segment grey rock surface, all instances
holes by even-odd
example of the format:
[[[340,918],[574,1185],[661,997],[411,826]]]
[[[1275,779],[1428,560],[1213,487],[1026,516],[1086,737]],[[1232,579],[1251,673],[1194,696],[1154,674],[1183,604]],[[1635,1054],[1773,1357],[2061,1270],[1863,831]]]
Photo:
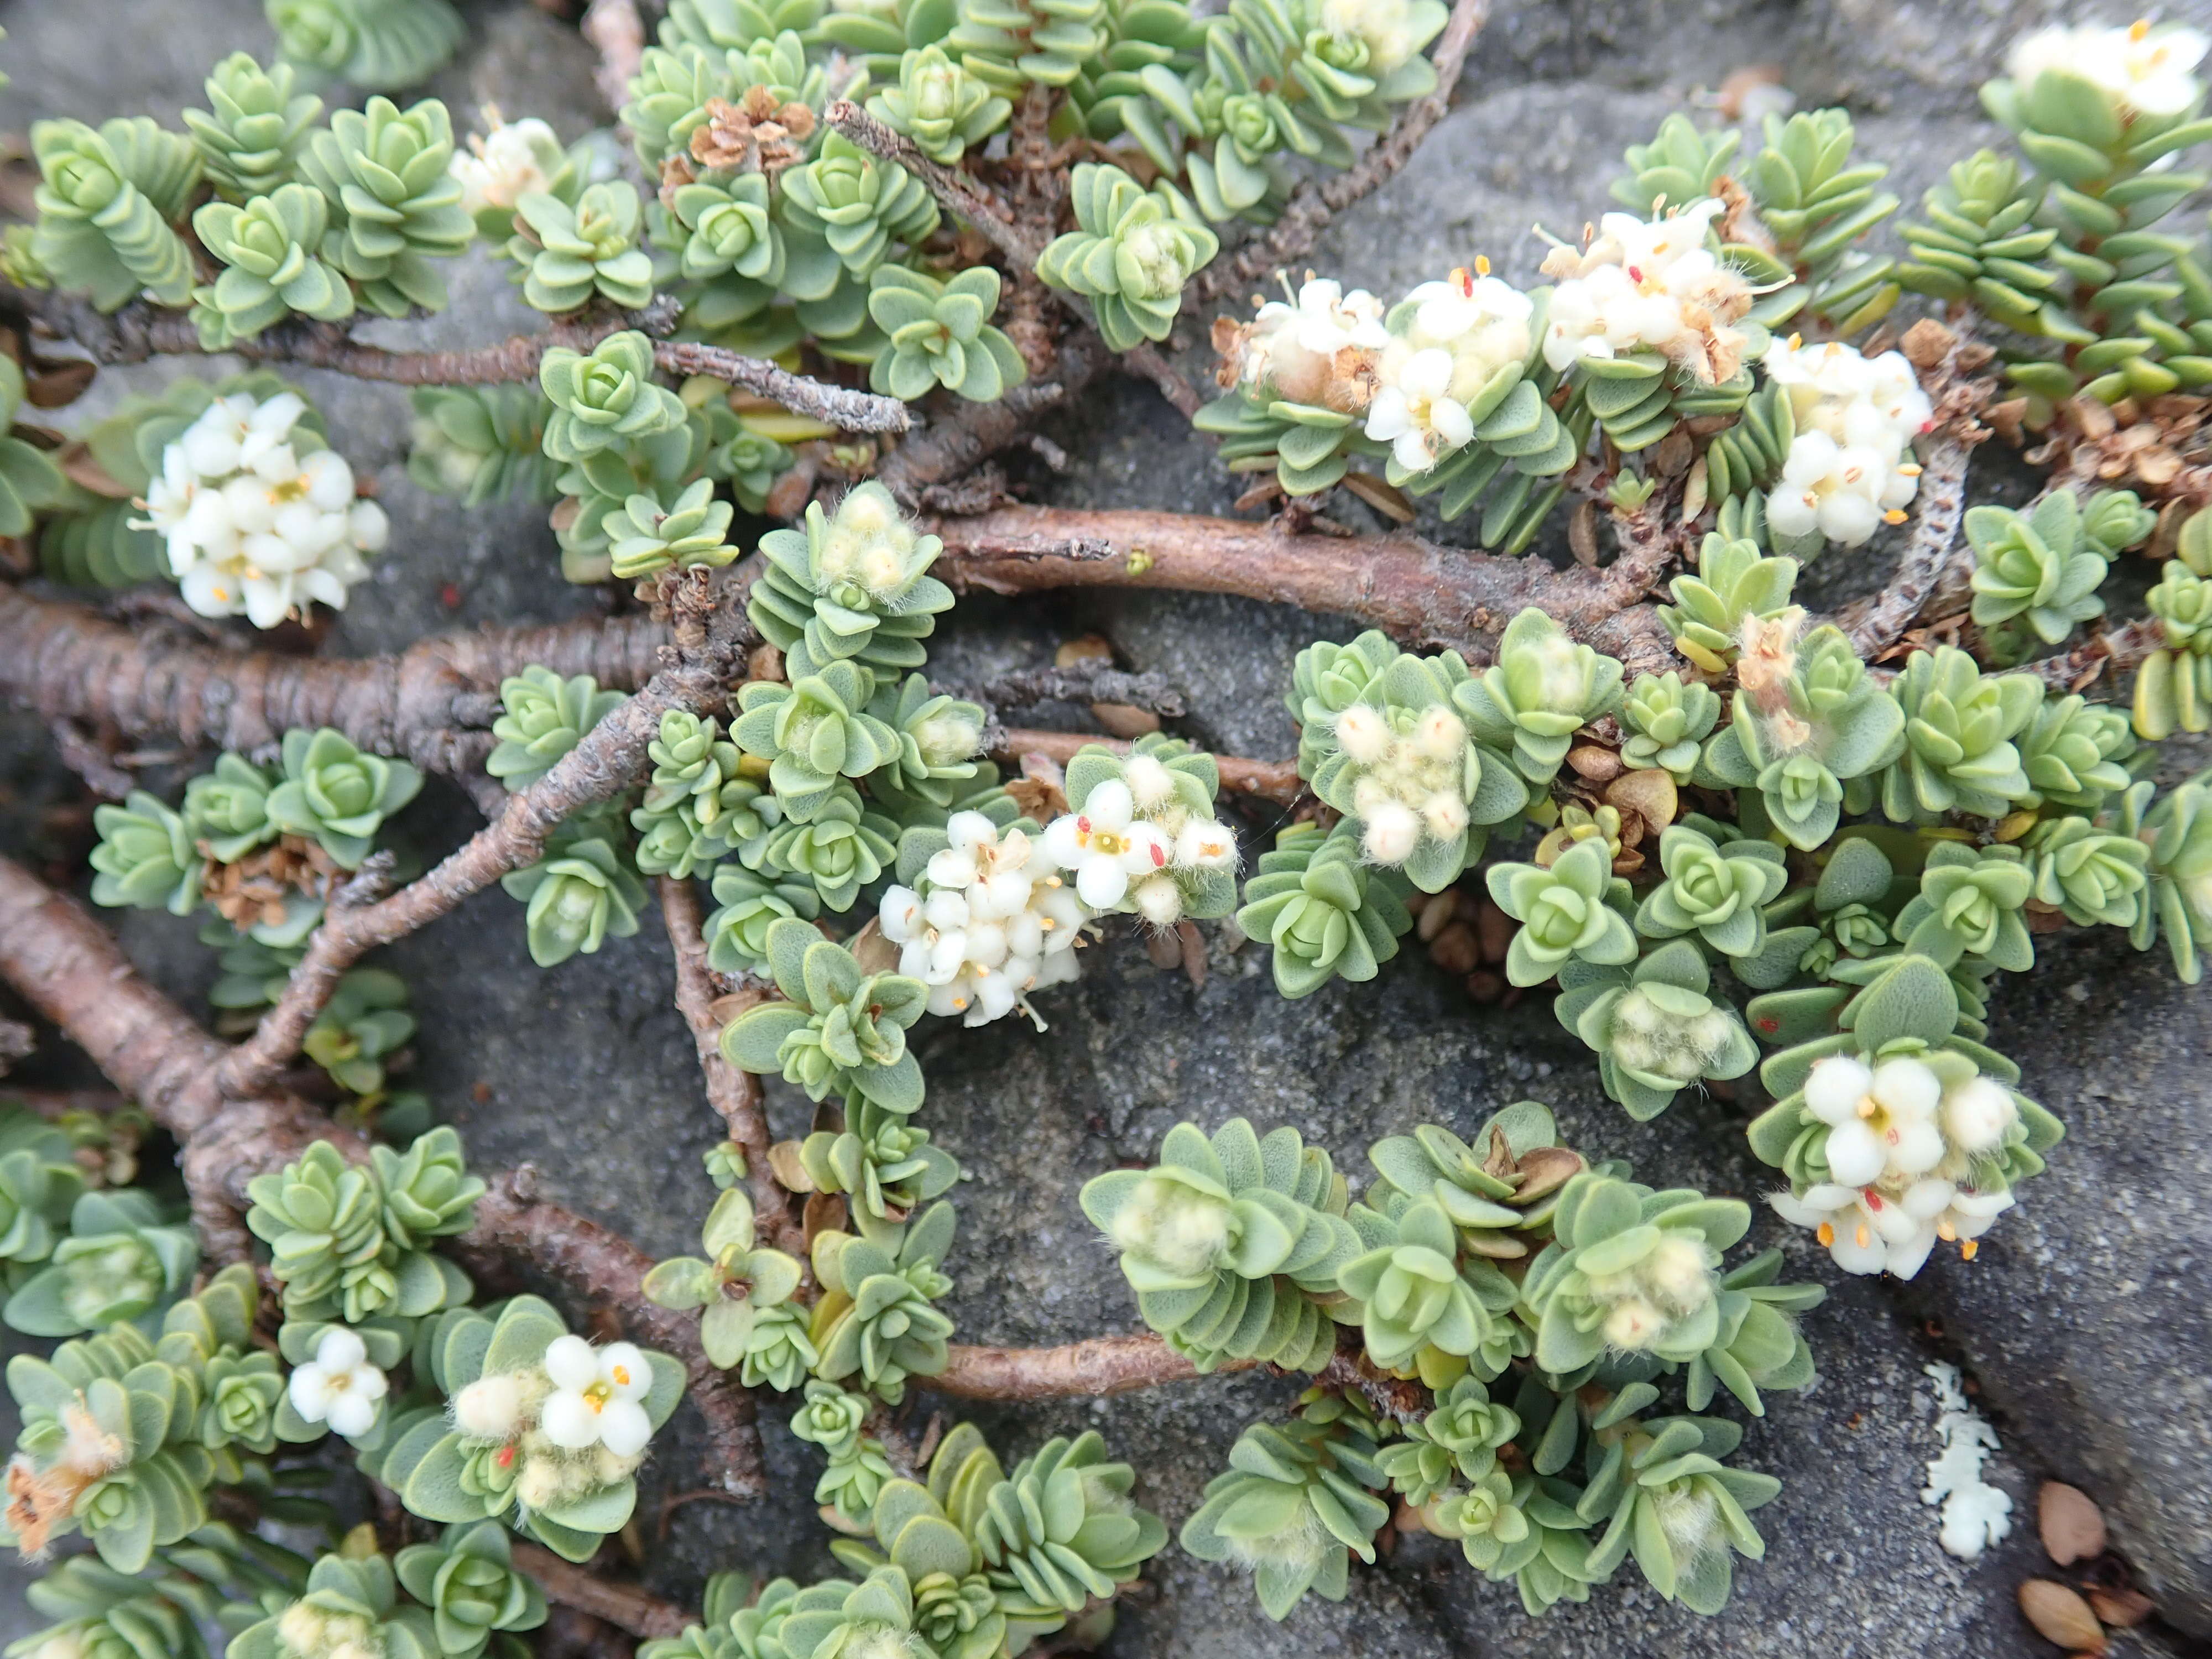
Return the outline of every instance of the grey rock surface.
[[[1867,1659],[1917,1650],[1995,1659],[2042,1650],[2013,1610],[2016,1584],[2044,1565],[2032,1534],[2034,1486],[2052,1473],[2091,1492],[2172,1619],[2212,1632],[2212,1468],[2203,1441],[2212,1338],[2205,1328],[2207,1014],[2154,959],[2062,939],[2044,974],[2000,1002],[1997,1034],[2073,1137],[1971,1267],[1941,1264],[1901,1303],[1885,1286],[1840,1278],[1810,1243],[1764,1216],[1754,1231],[1833,1294],[1807,1322],[1823,1377],[1752,1425],[1741,1459],[1788,1483],[1761,1517],[1768,1557],[1739,1571],[1737,1600],[1710,1622],[1661,1602],[1632,1574],[1539,1622],[1435,1540],[1405,1541],[1337,1607],[1310,1601],[1281,1628],[1265,1620],[1243,1581],[1169,1550],[1131,1603],[1110,1651],[1125,1656],[1681,1659],[1704,1654]],[[1634,1126],[1599,1095],[1590,1060],[1538,1005],[1484,1013],[1418,958],[1395,963],[1379,985],[1281,1002],[1257,948],[1218,949],[1204,988],[1155,971],[1130,942],[1099,948],[1081,983],[1042,1000],[1052,1029],[926,1035],[933,1129],[967,1164],[953,1304],[965,1340],[1046,1344],[1136,1325],[1127,1290],[1073,1202],[1087,1175],[1146,1155],[1178,1118],[1287,1122],[1343,1155],[1423,1119],[1467,1129],[1507,1100],[1545,1098],[1581,1145],[1632,1158],[1646,1176],[1757,1199],[1769,1180],[1742,1149],[1736,1108],[1686,1100],[1653,1125]],[[1386,294],[1482,253],[1524,279],[1541,256],[1534,222],[1569,237],[1601,210],[1620,149],[1738,67],[1774,62],[1807,97],[1846,97],[1907,201],[1987,134],[1972,95],[2008,38],[2057,9],[1995,0],[1525,0],[1498,6],[1461,101],[1416,166],[1334,228],[1310,263]],[[552,1193],[662,1255],[687,1249],[713,1195],[698,1157],[719,1135],[669,994],[669,950],[657,927],[543,975],[524,956],[519,908],[495,891],[383,955],[411,983],[422,1022],[414,1074],[486,1166],[532,1160]],[[458,625],[586,615],[606,600],[561,582],[543,518],[526,507],[460,513],[405,481],[406,394],[311,373],[300,379],[394,517],[394,550],[332,632],[330,651],[365,654]],[[1288,752],[1281,695],[1296,649],[1346,624],[1232,599],[1134,593],[965,603],[936,641],[933,669],[966,684],[1046,659],[1059,640],[1096,628],[1132,666],[1170,673],[1189,696],[1188,734],[1236,753]],[[1,130],[48,115],[146,111],[172,119],[216,55],[270,39],[253,0],[0,3]],[[718,1567],[817,1575],[833,1566],[808,1496],[817,1464],[769,1413],[772,1497],[750,1507],[683,1502],[700,1449],[690,1413],[656,1449],[642,1512],[648,1582],[686,1599]],[[1102,1402],[977,1413],[1009,1456],[1093,1424],[1144,1473],[1140,1499],[1178,1523],[1245,1422],[1289,1401],[1294,1383],[1245,1376]],[[1041,500],[1225,513],[1238,486],[1149,390],[1115,380],[1048,428],[1072,457],[1064,477],[1026,462],[1018,472]],[[469,47],[434,86],[466,127],[478,102],[548,118],[568,137],[603,121],[574,32],[527,3],[471,4]],[[1990,1475],[2016,1503],[2014,1536],[1972,1566],[1942,1553],[1919,1489],[1937,1446],[1925,1363],[1963,1358],[1979,1380],[2007,1444]],[[34,721],[0,721],[0,847],[45,860],[71,854],[70,799]],[[494,261],[462,264],[450,313],[374,334],[389,344],[476,344],[532,325]],[[141,966],[202,1013],[210,960],[185,924],[132,914],[121,929]],[[473,826],[459,795],[432,789],[399,826],[418,858],[434,858]],[[173,363],[104,377],[97,398],[185,368]],[[11,1636],[34,1621],[4,1579],[0,1625]],[[777,1092],[778,1133],[804,1130],[805,1103]],[[2130,1638],[2138,1653],[2183,1654],[2181,1637]],[[2170,9],[2203,22],[2212,3]]]

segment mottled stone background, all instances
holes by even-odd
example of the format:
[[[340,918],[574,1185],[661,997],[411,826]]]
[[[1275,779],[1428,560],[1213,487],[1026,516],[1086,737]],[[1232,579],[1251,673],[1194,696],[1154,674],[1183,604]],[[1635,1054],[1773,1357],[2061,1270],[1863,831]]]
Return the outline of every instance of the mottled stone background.
[[[1113,1638],[1116,1655],[1680,1659],[1697,1654],[1993,1659],[2047,1650],[2017,1620],[2014,1587],[2038,1566],[2032,1494],[2046,1474],[2086,1488],[2174,1626],[2212,1636],[2212,1474],[2204,1275],[2212,1261],[2207,1003],[2116,939],[2060,939],[1996,1005],[1996,1036],[2070,1135],[1971,1266],[1940,1255],[1907,1290],[1839,1276],[1808,1240],[1764,1216],[1752,1242],[1785,1243],[1794,1273],[1834,1287],[1807,1326],[1823,1376],[1752,1425],[1741,1458],[1788,1483],[1760,1517],[1767,1559],[1739,1565],[1736,1599],[1710,1622],[1662,1602],[1632,1572],[1540,1622],[1434,1541],[1405,1542],[1335,1607],[1310,1599],[1281,1627],[1263,1619],[1243,1582],[1168,1549]],[[1533,1004],[1506,1018],[1482,1013],[1415,953],[1371,985],[1283,1003],[1256,949],[1217,952],[1202,991],[1120,942],[1090,954],[1082,983],[1042,1000],[1053,1029],[924,1031],[931,1128],[966,1164],[952,1310],[968,1341],[1048,1344],[1135,1326],[1132,1298],[1073,1203],[1086,1175],[1145,1155],[1178,1118],[1289,1122],[1358,1170],[1368,1141],[1429,1119],[1466,1131],[1508,1099],[1546,1099],[1577,1145],[1632,1157],[1647,1179],[1755,1197],[1771,1183],[1742,1146],[1740,1109],[1686,1098],[1654,1125],[1635,1126],[1601,1096],[1589,1056]],[[1735,0],[1498,4],[1451,113],[1406,174],[1334,227],[1312,263],[1388,295],[1486,252],[1509,277],[1534,273],[1537,222],[1567,235],[1604,209],[1620,149],[1744,64],[1777,63],[1803,102],[1843,100],[1907,202],[1991,132],[1972,96],[2012,33],[2053,15],[2040,0],[1838,0],[1825,4]],[[414,1075],[486,1166],[533,1159],[559,1197],[665,1255],[690,1246],[712,1193],[699,1161],[720,1127],[704,1103],[659,927],[543,974],[525,957],[519,907],[494,891],[379,958],[408,976],[422,1022]],[[392,651],[428,631],[592,613],[604,598],[564,586],[539,511],[503,507],[462,514],[406,482],[404,392],[301,374],[355,466],[374,475],[395,525],[393,547],[333,632],[333,653]],[[1046,661],[1057,640],[1096,628],[1133,668],[1161,670],[1188,689],[1190,738],[1228,751],[1277,757],[1293,746],[1280,698],[1296,648],[1346,624],[1232,599],[1159,594],[963,604],[934,642],[936,671],[957,681]],[[1,131],[48,116],[176,115],[216,57],[270,43],[257,0],[16,0],[0,4]],[[768,1425],[775,1496],[750,1507],[689,1503],[653,1537],[660,1499],[692,1484],[699,1443],[684,1413],[645,1474],[648,1582],[684,1598],[716,1567],[821,1575],[833,1567],[809,1499],[814,1454]],[[1295,1384],[1242,1376],[1089,1405],[984,1414],[1010,1460],[1048,1435],[1096,1425],[1142,1472],[1140,1499],[1178,1524],[1244,1421],[1288,1400]],[[1115,382],[1048,426],[1074,465],[1021,478],[1036,500],[1224,512],[1236,486],[1151,390]],[[479,102],[550,118],[567,138],[606,121],[575,33],[522,0],[469,4],[469,46],[434,86],[465,127]],[[2021,1504],[2014,1539],[1972,1567],[1942,1553],[1919,1490],[1936,1444],[1925,1363],[1965,1363],[2005,1439],[1991,1474]],[[0,848],[42,860],[71,851],[47,812],[73,793],[34,722],[0,723]],[[453,312],[427,325],[377,329],[391,343],[479,343],[531,324],[497,270],[482,262],[461,273]],[[210,961],[184,924],[135,913],[118,921],[137,961],[198,1013]],[[402,837],[433,856],[475,823],[457,792],[434,785],[402,821]],[[1822,566],[1819,591],[1870,587],[1885,568],[1878,547]],[[2132,1653],[2203,1651],[2172,1632],[2121,1638]],[[12,1579],[0,1617],[8,1635],[36,1624]],[[93,405],[164,370],[104,375]],[[1977,472],[1996,495],[2027,481],[1995,459]],[[777,1098],[779,1130],[804,1127],[799,1103]],[[2212,22],[2212,3],[2191,0],[2167,11]]]

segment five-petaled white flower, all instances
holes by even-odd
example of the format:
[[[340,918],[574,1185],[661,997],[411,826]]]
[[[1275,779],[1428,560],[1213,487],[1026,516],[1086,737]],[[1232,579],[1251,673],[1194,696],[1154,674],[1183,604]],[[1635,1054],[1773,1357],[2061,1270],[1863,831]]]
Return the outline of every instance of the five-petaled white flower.
[[[1094,911],[1108,911],[1121,904],[1132,879],[1167,868],[1173,851],[1166,836],[1153,824],[1135,818],[1133,795],[1125,782],[1110,779],[1092,788],[1081,811],[1059,817],[1044,832],[1043,850],[1060,869],[1074,874],[1077,896]]]
[[[1942,1087],[1935,1072],[1921,1060],[1907,1057],[1892,1058],[1871,1068],[1861,1059],[1841,1054],[1826,1057],[1814,1066],[1805,1085],[1806,1104],[1814,1115],[1832,1126],[1825,1152],[1833,1180],[1846,1186],[1865,1186],[1883,1178],[1914,1177],[1931,1170],[1943,1158],[1946,1144],[1936,1115]]]
[[[326,1423],[332,1431],[349,1437],[364,1435],[374,1425],[389,1385],[383,1371],[368,1361],[366,1346],[361,1336],[350,1329],[334,1326],[319,1338],[313,1359],[294,1369],[289,1382],[289,1398],[295,1411],[307,1423]]]
[[[455,150],[448,171],[462,185],[461,206],[472,216],[486,209],[512,210],[523,193],[548,191],[562,166],[565,152],[551,126],[541,119],[531,118],[510,123],[501,121],[495,107],[487,106],[483,112],[490,129],[486,135],[470,137],[468,150]]]
[[[582,1338],[569,1334],[555,1340],[546,1349],[544,1365],[555,1387],[541,1408],[540,1428],[555,1445],[574,1451],[602,1444],[617,1456],[631,1456],[644,1449],[653,1426],[641,1402],[653,1383],[653,1372],[640,1349],[624,1341],[596,1350]]]
[[[1374,398],[1365,428],[1369,438],[1390,442],[1398,464],[1411,472],[1425,472],[1474,438],[1474,426],[1466,406],[1449,396],[1454,367],[1451,353],[1439,347],[1413,353],[1398,372],[1393,383],[1384,385]]]

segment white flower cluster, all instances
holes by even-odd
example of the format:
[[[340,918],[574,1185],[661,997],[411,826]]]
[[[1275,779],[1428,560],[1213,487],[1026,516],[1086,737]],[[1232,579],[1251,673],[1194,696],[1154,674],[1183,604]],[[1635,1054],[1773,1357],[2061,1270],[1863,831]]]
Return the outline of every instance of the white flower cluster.
[[[538,1366],[483,1376],[455,1395],[450,1407],[455,1429],[470,1439],[501,1444],[521,1457],[514,1487],[519,1504],[539,1510],[627,1478],[637,1469],[653,1429],[643,1403],[654,1378],[644,1353],[626,1341],[596,1349],[582,1338],[569,1334],[551,1341]]]
[[[1911,450],[1911,441],[1929,428],[1934,409],[1906,358],[1893,349],[1871,360],[1839,341],[1808,346],[1796,337],[1774,342],[1762,361],[1771,380],[1787,389],[1796,428],[1780,480],[1767,497],[1767,521],[1779,536],[1793,538],[1815,534],[1848,548],[1865,544],[1882,522],[1899,523],[1917,492],[1922,470]]]
[[[1002,831],[983,813],[965,811],[951,816],[946,827],[951,844],[931,857],[917,890],[894,884],[886,890],[880,910],[882,936],[900,947],[899,971],[929,986],[928,1009],[939,1015],[960,1014],[969,1027],[988,1023],[1018,1008],[1042,1030],[1043,1023],[1026,1000],[1030,992],[1079,977],[1074,950],[1091,913],[1048,851],[1019,826]]]
[[[343,1327],[331,1327],[319,1338],[313,1359],[295,1367],[288,1381],[289,1399],[297,1414],[308,1424],[324,1424],[338,1435],[351,1437],[365,1434],[374,1425],[380,1403],[389,1390],[386,1373],[368,1360],[366,1344],[358,1334]]]
[[[1398,465],[1413,472],[1428,471],[1474,436],[1468,407],[1498,369],[1528,356],[1533,304],[1527,295],[1487,272],[1487,261],[1478,261],[1479,275],[1456,269],[1447,281],[1420,283],[1407,298],[1413,309],[1404,333],[1392,336],[1376,367],[1377,385],[1365,428],[1368,437],[1390,443]]]
[[[1936,1430],[1944,1444],[1943,1452],[1925,1465],[1929,1484],[1920,1492],[1923,1504],[1941,1506],[1940,1544],[1948,1553],[1970,1563],[2010,1534],[2013,1504],[2009,1496],[1981,1478],[1986,1456],[2002,1448],[1993,1428],[1970,1403],[1957,1366],[1932,1362],[1922,1369],[1932,1381],[1938,1410]]]
[[[1978,1075],[1947,1090],[1933,1068],[1920,1060],[1900,1056],[1871,1065],[1862,1057],[1838,1054],[1815,1063],[1805,1085],[1806,1105],[1831,1127],[1825,1150],[1832,1179],[1798,1194],[1777,1193],[1769,1202],[1788,1221],[1813,1230],[1839,1267],[1857,1274],[1887,1272],[1906,1279],[1917,1274],[1938,1240],[1959,1243],[1962,1257],[1972,1259],[1978,1239],[2014,1201],[2009,1191],[1981,1192],[1972,1180],[1977,1163],[1996,1152],[2019,1119],[2019,1108],[2008,1091],[1993,1079]]]
[[[1170,769],[1153,755],[1133,755],[1124,766],[1124,781],[1110,779],[1091,788],[1081,811],[1064,814],[1046,828],[1044,850],[1074,878],[1080,899],[1095,911],[1130,910],[1157,927],[1170,927],[1182,919],[1185,896],[1178,878],[1203,871],[1234,871],[1239,863],[1234,834],[1221,822],[1194,814],[1179,798]]]
[[[487,210],[512,210],[524,193],[547,191],[565,161],[565,151],[553,129],[541,118],[531,118],[510,123],[502,121],[495,106],[487,105],[483,112],[490,131],[485,135],[470,137],[467,150],[456,149],[449,164],[449,173],[462,186],[461,205],[472,217]]]
[[[1565,371],[1583,359],[1610,360],[1628,352],[1657,351],[1709,385],[1726,380],[1740,369],[1746,337],[1733,326],[1749,311],[1754,296],[1748,282],[1705,246],[1711,222],[1724,210],[1723,202],[1707,198],[1646,221],[1625,212],[1603,215],[1596,239],[1580,252],[1570,246],[1556,246],[1542,264],[1546,274],[1559,279],[1548,307],[1543,349],[1546,361],[1555,371]]]
[[[1367,48],[1367,59],[1360,72],[1379,81],[1402,66],[1419,51],[1425,37],[1419,31],[1412,0],[1322,0],[1319,19],[1321,29],[1341,42],[1358,41]]]
[[[317,601],[343,610],[349,589],[369,574],[362,555],[382,550],[389,538],[389,523],[381,507],[356,498],[353,469],[336,451],[313,447],[302,457],[296,425],[307,404],[289,391],[258,403],[245,392],[217,399],[163,451],[161,473],[151,484],[143,503],[149,515],[132,527],[152,529],[165,538],[170,566],[188,605],[203,617],[246,615],[258,628],[270,629]]]
[[[2179,117],[2193,108],[2204,88],[2192,72],[2207,53],[2208,37],[2185,27],[2154,27],[2145,20],[2123,28],[2095,25],[2045,29],[2020,40],[2008,56],[2008,73],[2024,89],[2045,70],[2057,70],[2085,78],[2136,114],[2160,118]]]
[[[1262,396],[1356,415],[1372,399],[1376,357],[1390,341],[1381,302],[1364,289],[1346,294],[1338,282],[1310,276],[1291,300],[1265,302],[1248,325],[1224,320],[1216,326],[1215,343],[1224,357],[1224,388],[1239,385]]]
[[[1363,827],[1362,849],[1368,860],[1379,866],[1400,866],[1413,855],[1425,836],[1448,842],[1467,829],[1469,820],[1464,793],[1468,733],[1463,720],[1450,708],[1437,703],[1406,719],[1407,727],[1401,731],[1389,713],[1364,703],[1353,703],[1337,714],[1333,732],[1339,747],[1361,770],[1353,786],[1353,806]]]

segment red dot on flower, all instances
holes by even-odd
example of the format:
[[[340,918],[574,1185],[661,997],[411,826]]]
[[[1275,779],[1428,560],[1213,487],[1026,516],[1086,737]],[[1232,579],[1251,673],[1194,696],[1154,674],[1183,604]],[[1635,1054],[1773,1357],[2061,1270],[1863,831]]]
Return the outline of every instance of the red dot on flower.
[[[513,1466],[518,1449],[514,1445],[507,1445],[501,1448],[495,1455],[495,1462],[501,1469]]]
[[[1869,1189],[1863,1195],[1865,1203],[1870,1212],[1880,1212],[1883,1206],[1882,1200],[1879,1194]]]

